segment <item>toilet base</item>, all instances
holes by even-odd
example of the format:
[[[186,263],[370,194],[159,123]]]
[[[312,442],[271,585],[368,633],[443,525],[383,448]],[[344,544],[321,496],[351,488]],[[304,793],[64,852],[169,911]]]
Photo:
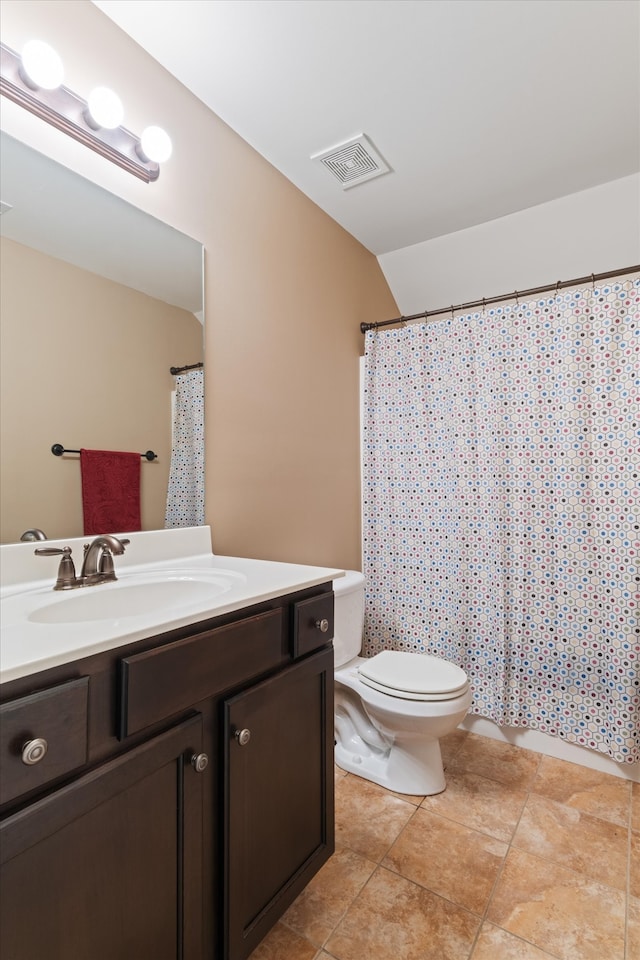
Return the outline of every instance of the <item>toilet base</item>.
[[[394,792],[418,796],[434,795],[443,791],[446,787],[439,739],[451,732],[465,718],[471,703],[471,691],[469,687],[460,696],[444,701],[421,701],[396,699],[362,684],[357,675],[357,659],[336,671],[334,712],[335,734],[335,761],[340,768],[370,780]]]
[[[352,737],[346,746],[338,741],[335,747],[335,763],[342,769],[378,784],[394,792],[413,795],[432,795],[442,792],[446,787],[439,741],[412,742],[410,750],[403,749],[397,742],[392,748],[384,750],[372,749],[358,737]]]

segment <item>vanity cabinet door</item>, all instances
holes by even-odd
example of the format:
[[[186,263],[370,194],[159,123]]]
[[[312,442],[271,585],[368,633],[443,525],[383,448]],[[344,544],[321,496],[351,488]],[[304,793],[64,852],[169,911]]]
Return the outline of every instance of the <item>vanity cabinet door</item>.
[[[5,819],[0,826],[0,956],[10,960],[202,960],[202,777],[190,760],[201,748],[202,724],[199,714]]]
[[[225,960],[240,960],[247,957],[334,850],[333,767],[333,651],[330,646],[224,702],[226,783],[225,808]]]

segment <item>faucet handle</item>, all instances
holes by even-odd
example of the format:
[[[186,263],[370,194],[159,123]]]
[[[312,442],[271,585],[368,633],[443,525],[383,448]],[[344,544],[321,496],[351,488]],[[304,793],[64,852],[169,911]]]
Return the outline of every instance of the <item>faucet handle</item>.
[[[115,574],[113,555],[110,549],[104,547],[99,559],[97,569],[97,573],[110,579],[116,579]]]
[[[112,550],[107,547],[105,547],[102,552],[98,566],[98,573],[107,577],[110,579],[116,579],[115,574],[113,555]],[[130,540],[125,538],[116,538],[123,548],[130,543]]]
[[[77,585],[75,567],[71,556],[72,550],[67,546],[63,548],[50,547],[36,548],[34,553],[39,556],[46,556],[61,555],[56,582],[54,586],[54,590],[58,590],[71,589]]]

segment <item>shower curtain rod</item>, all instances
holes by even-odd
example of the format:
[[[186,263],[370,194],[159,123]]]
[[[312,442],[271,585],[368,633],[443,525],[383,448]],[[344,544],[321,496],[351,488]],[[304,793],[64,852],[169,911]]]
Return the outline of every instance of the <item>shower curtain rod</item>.
[[[201,362],[190,365],[187,365],[179,367],[170,367],[170,373],[173,375],[177,375],[188,370],[195,369],[203,368],[204,364]]]
[[[630,267],[601,273],[566,281],[558,281],[554,283],[482,299],[426,311],[417,314],[409,315],[375,323],[361,323],[360,328],[362,333],[401,322],[405,323],[438,315],[476,308],[515,299],[531,297],[540,293],[555,291],[556,293],[561,289],[576,286],[626,275],[631,273],[640,272],[640,264]]]

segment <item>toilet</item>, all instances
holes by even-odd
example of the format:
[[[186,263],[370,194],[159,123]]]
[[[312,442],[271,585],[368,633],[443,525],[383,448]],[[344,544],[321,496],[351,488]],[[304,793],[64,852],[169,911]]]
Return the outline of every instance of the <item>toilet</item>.
[[[335,683],[335,761],[339,767],[399,793],[418,795],[436,794],[446,789],[439,739],[454,730],[467,714],[471,704],[471,689],[465,672],[452,662],[429,655],[395,651],[384,651],[369,659],[360,656],[364,619],[364,575],[355,571],[347,571],[345,577],[333,581],[335,601],[334,655]]]

